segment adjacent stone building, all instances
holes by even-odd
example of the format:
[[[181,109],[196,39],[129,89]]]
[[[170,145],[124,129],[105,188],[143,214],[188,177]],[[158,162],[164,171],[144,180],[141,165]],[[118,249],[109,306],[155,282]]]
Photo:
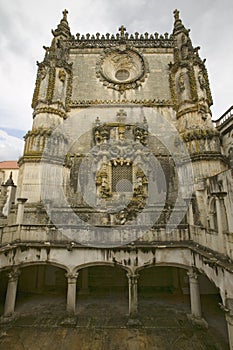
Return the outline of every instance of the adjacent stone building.
[[[11,175],[10,175],[12,172],[12,178],[15,185],[17,185],[18,173],[19,167],[17,161],[13,160],[7,161],[1,161],[0,164],[0,184],[2,184],[6,182]]]
[[[2,189],[1,203],[0,254],[0,274],[2,292],[6,291],[4,314],[5,320],[14,313],[17,290],[31,292],[38,290],[45,291],[58,289],[67,291],[67,312],[75,315],[77,294],[97,289],[112,288],[120,290],[128,289],[129,321],[135,323],[138,316],[138,289],[167,290],[190,294],[191,320],[205,325],[202,315],[200,293],[219,293],[226,318],[231,346],[233,346],[233,291],[232,150],[232,108],[214,124],[211,118],[212,99],[205,62],[198,54],[199,47],[193,47],[188,31],[184,26],[176,9],[174,13],[174,26],[172,34],[128,34],[125,27],[121,26],[117,34],[71,35],[66,12],[54,32],[51,46],[45,48],[45,58],[39,64],[32,104],[34,110],[32,129],[26,134],[24,153],[19,162],[20,167],[16,197],[18,205],[10,205],[7,213],[2,211],[8,197]],[[8,275],[8,282],[4,277],[6,271]]]

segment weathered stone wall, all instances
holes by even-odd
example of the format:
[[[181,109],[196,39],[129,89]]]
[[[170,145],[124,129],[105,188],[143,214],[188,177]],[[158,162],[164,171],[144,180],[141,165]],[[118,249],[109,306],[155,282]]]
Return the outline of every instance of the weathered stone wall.
[[[148,100],[170,100],[170,92],[168,74],[169,76],[169,69],[168,65],[173,59],[172,49],[142,49],[142,56],[147,62],[149,69],[148,75],[145,80],[139,88],[126,90],[123,94],[113,89],[107,88],[97,76],[97,64],[104,51],[100,49],[82,49],[76,50],[72,49],[70,53],[69,61],[73,63],[73,84],[72,99],[73,103],[80,103],[83,101],[110,101],[113,103],[117,101],[125,100],[129,102]]]

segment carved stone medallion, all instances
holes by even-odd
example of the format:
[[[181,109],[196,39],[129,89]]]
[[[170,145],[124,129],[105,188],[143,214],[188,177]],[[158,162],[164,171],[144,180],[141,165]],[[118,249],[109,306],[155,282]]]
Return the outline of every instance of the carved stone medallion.
[[[123,92],[128,89],[133,89],[139,87],[144,80],[148,72],[148,66],[142,56],[135,50],[129,49],[116,48],[112,50],[107,51],[104,55],[102,55],[97,65],[97,74],[98,78],[102,81],[104,85],[110,88]]]

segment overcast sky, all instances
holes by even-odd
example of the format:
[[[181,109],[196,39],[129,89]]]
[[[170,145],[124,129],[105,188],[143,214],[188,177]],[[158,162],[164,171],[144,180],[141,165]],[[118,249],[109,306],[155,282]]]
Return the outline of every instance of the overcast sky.
[[[18,158],[22,152],[22,137],[32,126],[32,116],[31,101],[35,84],[37,70],[36,61],[42,61],[44,57],[43,45],[49,46],[52,38],[51,29],[55,29],[62,16],[62,12],[65,8],[69,11],[68,18],[72,34],[79,33],[83,34],[108,33],[116,33],[120,25],[124,24],[130,34],[136,32],[143,33],[147,32],[163,34],[166,32],[171,33],[173,29],[173,10],[177,7],[180,11],[180,16],[185,26],[191,29],[190,36],[194,46],[200,46],[200,56],[207,59],[206,64],[209,75],[210,83],[214,104],[212,108],[213,119],[219,118],[233,103],[232,97],[233,83],[233,52],[232,43],[233,21],[233,0],[227,0],[46,0],[0,0],[0,128],[0,160]]]

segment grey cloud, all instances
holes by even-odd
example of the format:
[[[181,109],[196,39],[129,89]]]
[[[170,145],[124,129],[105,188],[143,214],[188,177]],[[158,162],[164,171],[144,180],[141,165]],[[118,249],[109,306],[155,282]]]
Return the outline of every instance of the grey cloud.
[[[191,29],[190,35],[194,45],[201,47],[200,54],[202,58],[207,58],[207,66],[212,92],[214,99],[213,116],[216,120],[232,103],[232,71],[233,51],[231,47],[232,40],[231,36],[233,24],[232,18],[233,4],[232,0],[204,0],[200,1],[192,0],[100,0],[51,0],[47,1],[25,0],[10,1],[0,0],[0,72],[1,76],[0,95],[1,112],[0,119],[0,126],[19,128],[30,129],[32,122],[32,111],[30,106],[36,77],[36,61],[43,61],[44,54],[43,45],[50,45],[52,38],[51,29],[55,29],[62,16],[62,10],[66,7],[69,11],[68,18],[71,28],[72,34],[79,32],[83,34],[90,33],[116,33],[121,24],[125,25],[129,34],[137,31],[141,33],[147,32],[152,33],[157,32],[161,34],[167,32],[171,33],[173,28],[173,9],[178,8],[185,26]]]
[[[17,160],[21,155],[22,157],[23,147],[23,141],[16,137],[12,136],[11,136],[6,132],[2,130],[0,130],[0,160],[11,160],[15,159]]]

